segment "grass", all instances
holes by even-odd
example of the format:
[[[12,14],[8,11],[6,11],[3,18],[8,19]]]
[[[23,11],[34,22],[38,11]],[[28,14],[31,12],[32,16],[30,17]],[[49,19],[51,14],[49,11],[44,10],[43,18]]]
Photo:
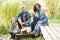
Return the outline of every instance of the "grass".
[[[49,19],[49,22],[52,23],[60,23],[60,19]]]
[[[43,36],[35,37],[29,37],[25,36],[20,39],[25,40],[44,40]]]
[[[3,24],[0,28],[0,35],[9,35],[8,31],[9,25],[4,26]],[[26,37],[22,37],[22,40],[44,40],[43,36],[35,37],[28,37],[24,36]],[[50,19],[49,17],[49,23],[60,23],[60,19]]]

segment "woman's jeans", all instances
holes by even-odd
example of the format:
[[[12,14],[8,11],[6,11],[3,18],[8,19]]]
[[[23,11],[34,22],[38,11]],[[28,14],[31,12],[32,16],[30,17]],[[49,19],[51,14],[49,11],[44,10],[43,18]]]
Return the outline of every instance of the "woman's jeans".
[[[34,30],[37,23],[39,19],[38,17],[34,17],[33,20],[33,22],[31,24],[31,30],[33,31]]]
[[[41,30],[40,29],[40,24],[36,24],[35,28],[33,32],[35,34],[40,34]]]

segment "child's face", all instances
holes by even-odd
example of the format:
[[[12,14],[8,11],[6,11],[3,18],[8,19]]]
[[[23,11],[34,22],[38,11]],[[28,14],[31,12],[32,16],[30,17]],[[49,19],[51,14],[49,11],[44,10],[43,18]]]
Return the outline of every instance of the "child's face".
[[[13,26],[17,23],[16,22],[14,18],[11,23]]]

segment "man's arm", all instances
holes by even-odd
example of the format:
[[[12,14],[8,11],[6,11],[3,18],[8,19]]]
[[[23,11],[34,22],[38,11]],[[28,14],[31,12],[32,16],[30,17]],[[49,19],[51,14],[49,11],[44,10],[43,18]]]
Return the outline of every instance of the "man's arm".
[[[29,12],[26,16],[27,16],[28,20],[22,23],[24,24],[29,22],[30,24],[30,20],[31,16]]]
[[[16,17],[16,21],[18,21],[18,20],[21,15],[21,13],[19,13]]]

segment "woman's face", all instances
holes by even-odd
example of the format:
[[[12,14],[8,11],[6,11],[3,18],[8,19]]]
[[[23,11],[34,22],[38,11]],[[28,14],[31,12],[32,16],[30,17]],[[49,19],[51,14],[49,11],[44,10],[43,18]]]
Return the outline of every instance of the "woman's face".
[[[39,9],[39,5],[36,5],[36,9]]]

